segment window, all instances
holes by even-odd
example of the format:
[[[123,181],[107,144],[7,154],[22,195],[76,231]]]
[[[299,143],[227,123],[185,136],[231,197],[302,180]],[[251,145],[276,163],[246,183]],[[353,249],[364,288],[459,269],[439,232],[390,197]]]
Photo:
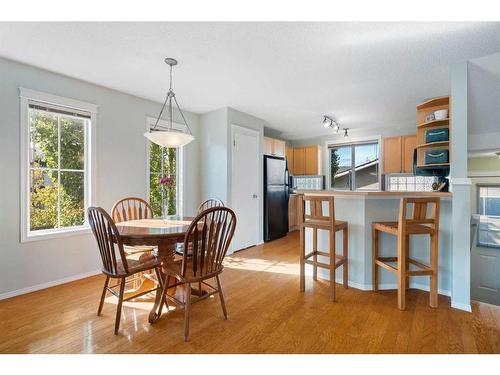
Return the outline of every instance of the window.
[[[477,213],[480,215],[479,220],[477,236],[477,242],[478,246],[493,247],[500,248],[500,185],[478,185],[477,190]]]
[[[163,217],[169,215],[182,215],[181,204],[181,188],[180,173],[182,148],[164,148],[147,140],[148,145],[147,152],[148,163],[147,168],[147,181],[149,201],[152,208],[154,217]],[[148,128],[152,128],[156,120],[148,117],[147,120]],[[163,127],[168,126],[161,121],[159,125]],[[177,128],[175,123],[172,127]],[[183,128],[179,124],[178,128]]]
[[[329,146],[330,176],[330,187],[335,189],[354,190],[378,190],[380,186],[379,155],[379,142],[364,142],[335,145]]]
[[[92,129],[95,119],[96,106],[29,90],[21,89],[22,164],[22,207],[21,240],[24,241],[37,238],[71,233],[82,230],[88,230],[86,211],[91,201],[91,147]]]

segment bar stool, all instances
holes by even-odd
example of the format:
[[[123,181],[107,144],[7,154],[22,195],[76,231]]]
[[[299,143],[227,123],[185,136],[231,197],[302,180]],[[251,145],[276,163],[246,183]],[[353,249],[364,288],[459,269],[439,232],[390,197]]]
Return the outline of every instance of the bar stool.
[[[330,279],[331,299],[335,302],[335,271],[338,267],[343,266],[343,282],[344,288],[348,289],[348,222],[335,220],[334,197],[308,196],[298,195],[298,221],[300,232],[300,291],[305,292],[305,264],[309,264],[313,266],[313,279],[317,281],[317,267],[328,269],[330,273]],[[318,251],[317,240],[318,229],[329,231],[329,252]],[[305,229],[310,227],[313,231],[313,237],[312,252],[305,254]],[[338,256],[335,252],[336,246],[336,239],[335,234],[339,231],[343,231],[343,254]],[[318,255],[328,257],[329,263],[322,263],[317,260]],[[323,214],[323,202],[328,202],[328,216]],[[309,201],[309,214],[306,214],[306,209],[305,205]]]
[[[410,276],[430,276],[430,307],[437,307],[438,301],[438,265],[439,221],[440,199],[435,197],[429,198],[401,198],[398,222],[372,222],[373,248],[373,289],[378,291],[378,267],[382,267],[391,272],[397,273],[398,283],[398,306],[400,310],[405,310],[405,293],[408,286]],[[409,257],[410,235],[430,235],[430,266]],[[397,257],[379,257],[379,232],[384,232],[397,237]],[[409,270],[409,264],[416,266],[417,270]],[[431,206],[430,217],[427,217],[428,205]],[[407,219],[407,212],[411,212],[411,218]],[[396,262],[396,266],[391,265]],[[411,204],[412,208],[408,209]]]

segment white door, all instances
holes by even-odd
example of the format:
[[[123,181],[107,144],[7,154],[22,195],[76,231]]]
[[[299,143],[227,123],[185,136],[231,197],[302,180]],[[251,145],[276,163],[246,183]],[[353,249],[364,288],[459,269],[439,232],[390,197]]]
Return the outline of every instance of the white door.
[[[232,167],[231,190],[231,207],[234,211],[237,217],[237,225],[231,248],[231,252],[239,250],[256,245],[259,241],[259,230],[261,225],[259,215],[261,188],[259,169],[260,161],[259,147],[260,139],[258,132],[234,125],[232,125]]]

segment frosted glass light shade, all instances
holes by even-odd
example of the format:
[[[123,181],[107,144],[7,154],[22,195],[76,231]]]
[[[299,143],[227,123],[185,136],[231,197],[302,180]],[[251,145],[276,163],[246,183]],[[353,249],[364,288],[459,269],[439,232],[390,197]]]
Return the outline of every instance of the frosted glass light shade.
[[[189,143],[194,140],[194,137],[190,134],[175,130],[158,130],[144,133],[144,136],[152,142],[162,147],[177,148],[185,145]]]

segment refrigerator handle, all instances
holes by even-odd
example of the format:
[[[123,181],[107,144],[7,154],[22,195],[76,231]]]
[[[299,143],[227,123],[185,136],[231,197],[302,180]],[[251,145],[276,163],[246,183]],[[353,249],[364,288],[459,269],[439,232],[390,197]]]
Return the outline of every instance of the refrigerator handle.
[[[288,164],[286,161],[286,166],[284,175],[285,179],[284,185],[286,186],[286,193],[287,201],[289,200],[290,188],[290,181],[288,168]]]

